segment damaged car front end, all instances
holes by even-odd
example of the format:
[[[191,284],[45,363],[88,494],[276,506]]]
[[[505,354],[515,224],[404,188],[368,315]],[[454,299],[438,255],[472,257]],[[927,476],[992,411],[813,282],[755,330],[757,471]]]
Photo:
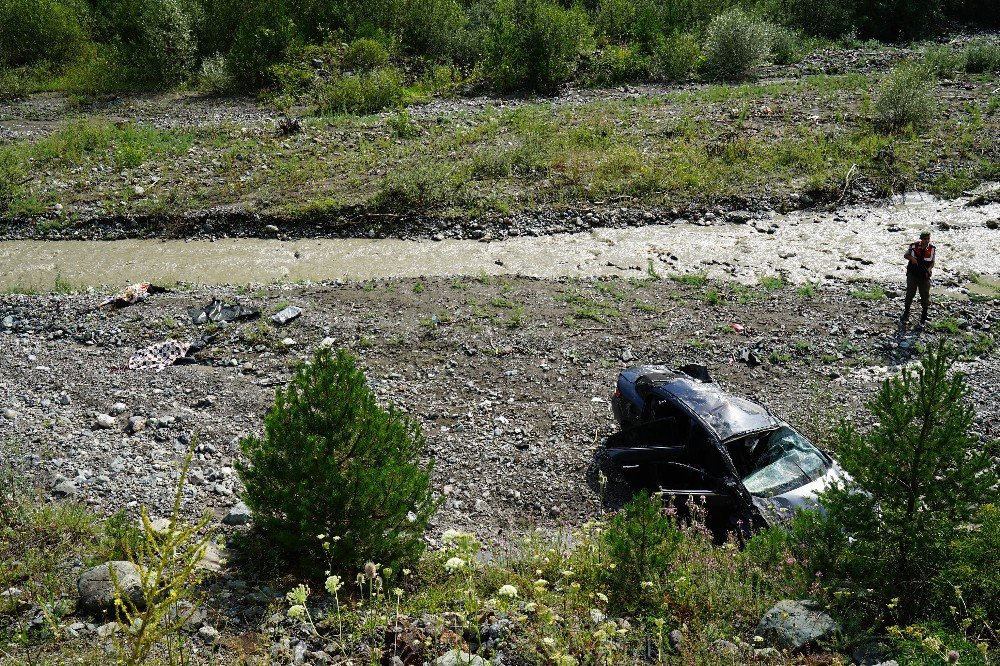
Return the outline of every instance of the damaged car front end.
[[[719,536],[734,530],[748,530],[788,521],[797,509],[815,506],[815,495],[844,474],[834,460],[792,427],[762,406],[724,391],[702,366],[687,366],[678,370],[655,365],[629,368],[620,373],[611,406],[623,430],[608,437],[604,446],[608,459],[618,465],[631,486],[661,491],[680,507],[692,501],[705,506],[710,529]]]

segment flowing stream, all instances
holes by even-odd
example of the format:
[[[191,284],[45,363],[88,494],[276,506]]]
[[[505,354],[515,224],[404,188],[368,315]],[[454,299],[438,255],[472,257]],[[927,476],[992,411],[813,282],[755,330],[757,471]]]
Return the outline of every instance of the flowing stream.
[[[651,270],[661,275],[694,272],[752,283],[764,276],[779,274],[794,283],[831,279],[861,278],[888,281],[902,281],[905,248],[924,229],[931,229],[938,254],[937,278],[949,276],[961,281],[970,273],[997,277],[1000,272],[998,255],[1000,203],[968,207],[966,198],[946,202],[918,192],[884,205],[850,207],[831,212],[804,211],[743,224],[717,222],[712,227],[686,223],[531,237],[524,236],[486,242],[470,240],[314,239],[287,241],[259,239],[70,241],[0,241],[0,290],[50,290],[58,281],[76,287],[125,284],[139,281],[220,284],[270,283],[274,281],[365,280],[396,277],[515,274],[545,278],[569,276],[588,277],[607,275],[640,276]]]

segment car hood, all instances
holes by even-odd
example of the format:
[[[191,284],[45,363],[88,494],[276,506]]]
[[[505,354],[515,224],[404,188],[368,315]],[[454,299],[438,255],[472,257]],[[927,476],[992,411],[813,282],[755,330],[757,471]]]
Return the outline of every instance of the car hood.
[[[766,498],[755,495],[751,495],[753,503],[767,523],[771,525],[786,523],[790,521],[798,510],[816,508],[823,510],[817,499],[817,495],[834,483],[849,480],[849,476],[835,461],[822,476],[797,488],[781,494]]]

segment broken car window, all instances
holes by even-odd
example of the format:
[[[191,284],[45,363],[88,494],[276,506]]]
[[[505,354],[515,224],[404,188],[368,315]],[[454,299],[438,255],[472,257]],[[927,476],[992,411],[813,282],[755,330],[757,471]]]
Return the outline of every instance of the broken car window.
[[[778,429],[759,439],[747,442],[747,446],[751,446],[752,472],[743,479],[743,484],[751,494],[763,497],[769,497],[780,494],[801,486],[822,476],[828,469],[827,460],[811,443],[798,433],[786,426]]]

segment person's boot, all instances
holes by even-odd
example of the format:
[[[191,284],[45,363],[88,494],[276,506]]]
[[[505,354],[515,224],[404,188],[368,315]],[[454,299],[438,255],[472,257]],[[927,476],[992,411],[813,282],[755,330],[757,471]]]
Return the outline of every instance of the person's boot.
[[[910,313],[908,304],[904,309],[903,313],[900,319],[900,325],[901,329],[905,329],[906,325],[907,325]]]

